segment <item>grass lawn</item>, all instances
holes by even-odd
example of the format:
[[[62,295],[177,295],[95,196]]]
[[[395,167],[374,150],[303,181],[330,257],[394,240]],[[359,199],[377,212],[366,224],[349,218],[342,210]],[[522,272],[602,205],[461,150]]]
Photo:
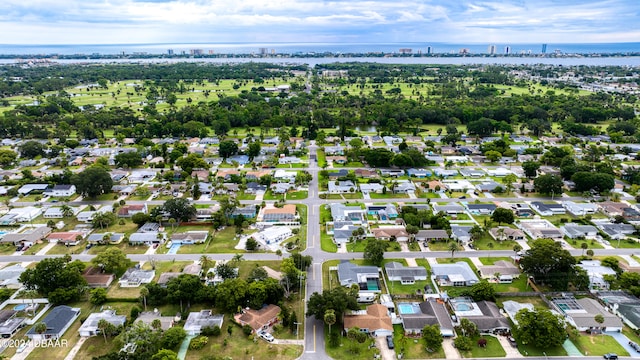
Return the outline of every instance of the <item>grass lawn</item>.
[[[433,241],[429,242],[429,249],[432,251],[450,251],[448,247],[448,242],[440,241]],[[462,246],[458,246],[458,250],[462,250]]]
[[[635,343],[640,343],[640,336],[637,334],[636,334],[634,330],[625,325],[624,327],[623,325],[622,333],[626,336],[632,341],[637,342]]]
[[[514,280],[511,284],[501,283],[503,284],[494,283],[494,288],[496,292],[521,292],[532,291],[527,284],[526,275],[522,275]]]
[[[149,247],[145,245],[128,245],[123,242],[119,244],[105,245],[97,245],[92,247],[88,252],[90,254],[95,255],[103,252],[110,248],[114,247],[118,248],[127,254],[143,254],[147,251]]]
[[[205,253],[232,253],[243,252],[246,250],[240,250],[234,249],[238,242],[238,239],[236,238],[235,227],[226,227],[225,229],[215,232],[211,240],[204,244],[199,246],[204,246]],[[180,251],[178,252],[182,253],[183,247],[189,253],[193,253],[194,249],[189,249],[190,246],[181,246]]]
[[[569,245],[576,249],[580,249],[582,248],[582,244],[586,244],[587,245],[587,249],[603,249],[603,246],[599,243],[594,240],[586,240],[570,239],[566,241]],[[638,246],[633,246],[636,247],[640,247],[639,243]],[[621,247],[623,247],[623,244],[621,244]],[[586,248],[585,251],[586,253]]]
[[[394,343],[396,348],[395,350],[398,354],[402,353],[404,359],[444,359],[445,357],[444,351],[442,348],[438,351],[430,353],[426,351],[424,341],[418,337],[406,337],[401,324],[397,324],[393,325],[394,329]]]
[[[337,246],[334,242],[332,236],[323,231],[321,231],[321,238],[320,236],[321,244],[321,249],[324,251],[329,252],[333,252],[333,253],[337,252]]]
[[[415,284],[410,284],[404,285],[399,281],[387,281],[389,288],[391,294],[403,294],[416,295],[417,290],[424,291],[424,287],[431,284],[431,282],[427,280],[420,280],[415,282]]]
[[[78,254],[82,253],[85,249],[85,245],[83,241],[79,245],[73,246],[66,246],[62,244],[57,244],[50,249],[47,253],[47,255],[61,255],[70,254],[68,255]]]
[[[13,254],[16,250],[16,246],[15,246],[12,244],[8,244],[4,243],[6,244],[0,244],[0,255],[9,255]]]
[[[233,325],[233,333],[230,337],[226,331],[226,327],[229,322],[225,321],[223,334],[216,337],[210,336],[207,344],[202,350],[188,350],[185,360],[199,360],[206,355],[214,354],[223,358],[265,360],[285,360],[298,358],[302,353],[302,346],[294,345],[276,345],[268,343],[258,338],[248,337],[243,334],[239,326]]]
[[[263,198],[265,200],[283,200],[284,198],[284,194],[274,194],[271,190],[267,190],[264,195]]]
[[[116,280],[110,287],[107,292],[108,298],[131,299],[136,299],[140,297],[140,287],[136,288],[120,287]]]
[[[507,257],[480,257],[479,259],[482,264],[487,265],[492,265],[496,263],[494,262],[501,261],[507,261],[511,262],[512,260],[511,258]]]
[[[362,199],[363,197],[361,193],[347,193],[343,194],[327,194],[327,199],[340,200],[344,199],[348,200],[353,199]]]
[[[476,249],[483,250],[511,250],[518,243],[512,240],[497,241],[492,238],[489,234],[485,233],[478,240],[474,240],[473,244]]]
[[[289,200],[302,200],[307,198],[308,196],[308,191],[294,191],[296,192],[287,193],[286,195],[286,199]]]
[[[462,352],[460,353],[466,358],[475,358],[498,357],[502,357],[506,356],[506,353],[499,341],[495,337],[491,336],[481,336],[473,339],[472,340],[474,344],[470,351]],[[477,341],[481,338],[486,339],[487,343],[485,347],[483,348],[477,345]]]
[[[307,245],[307,231],[308,213],[308,209],[307,205],[301,204],[296,204],[296,210],[300,218],[300,222],[301,226],[300,225],[299,233],[295,236],[300,239],[299,250],[302,251],[306,249]]]
[[[369,240],[365,240],[358,240],[354,242],[350,242],[346,244],[348,253],[349,252],[364,252],[367,244]],[[387,246],[386,251],[400,251],[401,249],[399,243],[395,242],[388,242]]]
[[[629,354],[615,339],[607,335],[595,335],[581,334],[576,342],[574,342],[577,348],[586,356],[593,356],[602,355],[610,352],[618,354],[620,356],[628,356]]]
[[[619,240],[610,240],[610,244],[612,247],[619,248],[640,248],[640,242],[634,239],[632,239],[626,238],[628,239],[617,241]],[[599,243],[595,243],[598,244],[599,246]]]
[[[471,268],[475,271],[477,271],[476,267],[470,259],[466,258],[453,258],[450,257],[446,258],[438,258],[437,261],[438,263],[447,264],[456,263],[461,261],[466,262],[468,263]]]
[[[543,300],[538,297],[505,297],[501,296],[496,299],[496,304],[502,309],[504,301],[513,301],[521,303],[529,303],[533,304],[535,309],[549,309],[547,305],[545,304]]]
[[[382,193],[370,193],[370,198],[373,199],[389,199],[404,198],[408,198],[410,197],[406,194],[402,194],[402,193],[395,194],[391,192],[387,192],[386,194]]]
[[[567,356],[566,350],[561,346],[549,349],[543,350],[534,347],[530,345],[525,345],[518,341],[518,345],[517,349],[522,355],[529,356],[539,356],[537,357],[546,356]]]
[[[334,359],[366,360],[372,359],[377,354],[379,354],[379,350],[375,347],[370,347],[371,344],[375,343],[374,338],[368,338],[365,342],[361,344],[353,340],[348,339],[346,336],[338,336],[339,342],[339,346],[329,346],[329,331],[325,331],[325,335],[326,351],[329,356]],[[334,325],[331,330],[332,333],[340,333],[339,326]]]

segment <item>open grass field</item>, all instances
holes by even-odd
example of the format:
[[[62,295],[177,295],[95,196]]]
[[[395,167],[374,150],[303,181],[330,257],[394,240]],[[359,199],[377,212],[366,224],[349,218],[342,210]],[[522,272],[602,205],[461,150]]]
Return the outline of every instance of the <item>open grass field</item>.
[[[579,350],[586,356],[596,356],[611,352],[619,355],[617,356],[628,356],[629,354],[615,339],[607,335],[597,335],[581,334],[574,343]]]

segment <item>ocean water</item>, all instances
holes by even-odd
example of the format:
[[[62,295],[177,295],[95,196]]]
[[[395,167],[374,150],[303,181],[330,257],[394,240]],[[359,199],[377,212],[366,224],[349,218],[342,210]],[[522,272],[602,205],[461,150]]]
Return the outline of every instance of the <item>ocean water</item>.
[[[490,45],[494,45],[496,55],[505,54],[507,46],[511,54],[529,53],[541,55],[543,44],[502,44],[498,43],[472,44],[428,43],[423,43],[207,43],[195,43],[135,44],[111,44],[107,45],[95,44],[63,45],[26,45],[0,44],[0,55],[49,55],[53,54],[64,55],[90,54],[113,55],[144,53],[155,55],[166,54],[170,48],[176,55],[184,53],[189,54],[191,50],[196,49],[202,50],[205,55],[211,54],[259,54],[262,50],[268,54],[277,54],[288,55],[332,53],[336,54],[379,53],[398,53],[400,49],[411,49],[413,53],[427,53],[430,46],[432,54],[457,54],[462,49],[466,49],[471,54],[488,54]],[[640,41],[631,43],[548,44],[545,49],[547,54],[557,53],[568,54],[593,54],[600,53],[619,54],[640,53]]]

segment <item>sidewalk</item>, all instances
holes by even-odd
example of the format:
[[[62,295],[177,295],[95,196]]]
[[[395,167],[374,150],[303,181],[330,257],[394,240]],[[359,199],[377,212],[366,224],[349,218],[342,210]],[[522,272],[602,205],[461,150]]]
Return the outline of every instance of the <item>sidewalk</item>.
[[[73,360],[80,349],[84,343],[88,338],[89,337],[81,337],[80,339],[74,346],[67,355],[64,360]]]
[[[444,351],[446,360],[447,359],[460,359],[461,357],[457,349],[454,347],[453,338],[445,338],[442,343],[442,347]]]

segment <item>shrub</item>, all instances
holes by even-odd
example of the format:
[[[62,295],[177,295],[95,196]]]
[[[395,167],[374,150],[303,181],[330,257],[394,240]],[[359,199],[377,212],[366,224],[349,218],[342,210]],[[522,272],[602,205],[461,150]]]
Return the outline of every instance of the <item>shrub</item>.
[[[473,344],[470,338],[468,337],[459,336],[454,340],[454,344],[457,349],[461,351],[468,351],[472,349]]]
[[[189,348],[191,350],[199,350],[205,347],[205,346],[208,342],[208,337],[204,336],[197,336],[190,341]]]
[[[201,335],[208,336],[218,336],[221,334],[221,330],[219,326],[216,325],[212,327],[210,326],[205,327],[201,329]]]
[[[252,332],[253,331],[251,327],[252,326],[246,325],[245,324],[242,328],[243,333],[247,336],[249,336]]]

